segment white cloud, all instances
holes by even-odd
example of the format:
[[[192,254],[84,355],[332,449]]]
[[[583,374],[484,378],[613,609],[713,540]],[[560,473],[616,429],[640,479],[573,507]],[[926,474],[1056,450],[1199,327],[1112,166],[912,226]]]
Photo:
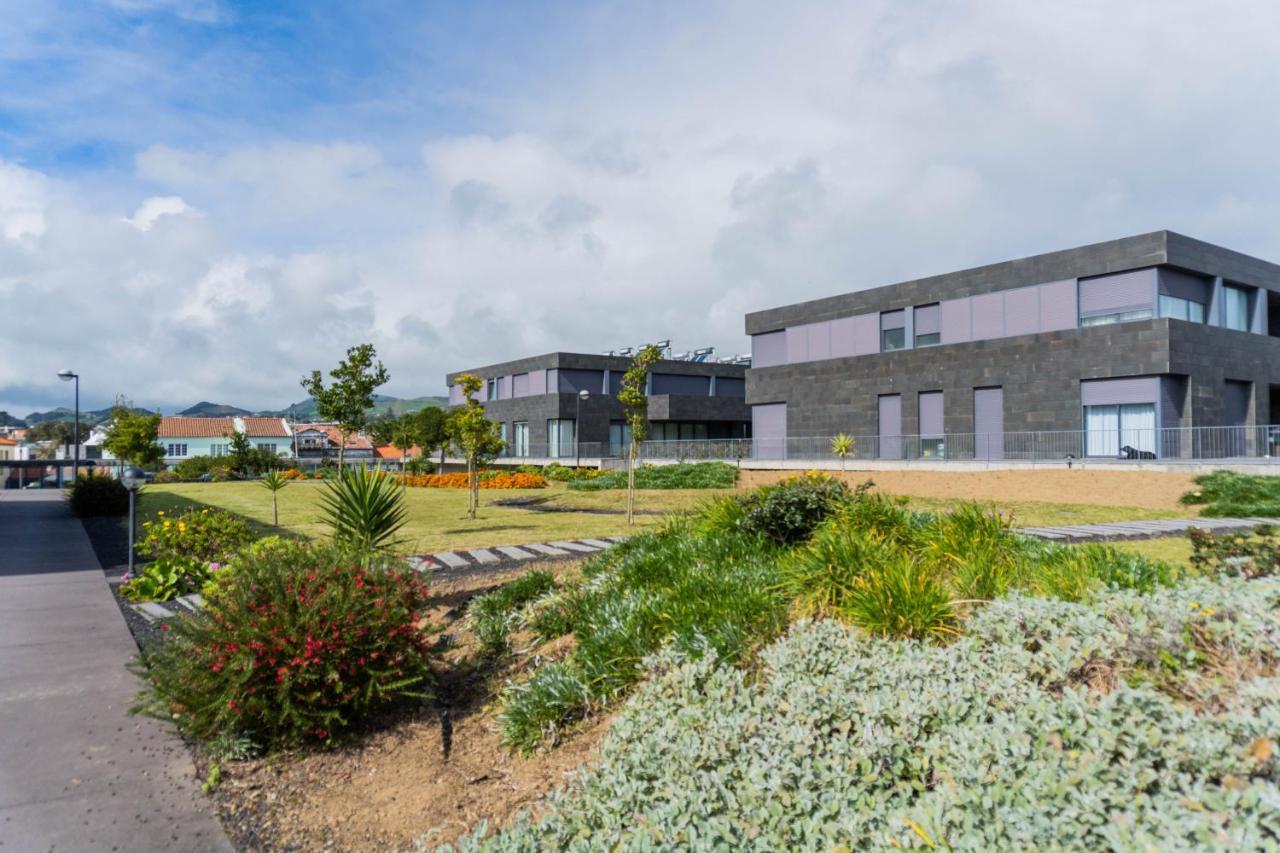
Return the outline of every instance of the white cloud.
[[[149,231],[156,222],[162,217],[172,215],[179,215],[194,211],[180,196],[153,196],[143,200],[131,218],[127,217],[123,220],[141,231]]]
[[[0,160],[0,237],[14,241],[29,240],[41,236],[45,230],[45,208],[48,203],[46,181],[40,174]]]

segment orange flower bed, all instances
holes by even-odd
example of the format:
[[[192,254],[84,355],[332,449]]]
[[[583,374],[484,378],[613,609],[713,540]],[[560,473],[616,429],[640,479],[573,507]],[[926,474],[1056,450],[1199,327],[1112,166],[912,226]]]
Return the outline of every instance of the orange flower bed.
[[[527,489],[546,488],[547,482],[542,476],[528,473],[497,474],[499,475],[480,479],[478,485],[480,489]],[[466,473],[457,473],[421,475],[406,475],[398,478],[400,482],[412,487],[437,488],[466,488],[468,485]]]

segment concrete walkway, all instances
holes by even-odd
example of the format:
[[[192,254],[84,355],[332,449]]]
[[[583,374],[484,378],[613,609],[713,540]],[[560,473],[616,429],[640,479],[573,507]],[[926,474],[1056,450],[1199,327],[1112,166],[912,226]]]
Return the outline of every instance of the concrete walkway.
[[[1246,532],[1261,524],[1280,525],[1280,519],[1268,518],[1194,518],[1189,519],[1165,519],[1072,526],[1020,528],[1018,532],[1033,537],[1045,539],[1080,542],[1154,538],[1184,535],[1192,527],[1217,533]]]
[[[61,492],[51,491],[0,491],[0,851],[86,850],[147,850],[228,851],[232,850],[200,788],[189,753],[158,721],[126,715],[138,683],[125,666],[137,650],[81,524],[68,513]]]

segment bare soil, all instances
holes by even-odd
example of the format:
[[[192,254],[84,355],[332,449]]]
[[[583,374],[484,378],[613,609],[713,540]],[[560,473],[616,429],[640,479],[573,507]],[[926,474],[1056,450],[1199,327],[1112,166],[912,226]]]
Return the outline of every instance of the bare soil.
[[[879,490],[893,494],[922,497],[964,500],[1022,501],[1140,507],[1156,509],[1179,509],[1178,498],[1193,487],[1192,474],[1167,472],[1037,469],[993,471],[866,471],[828,472],[854,486],[869,479],[874,481]],[[739,487],[750,488],[795,476],[795,471],[743,471],[739,475]]]
[[[499,741],[496,696],[506,678],[519,677],[536,655],[541,659],[562,656],[570,647],[560,640],[534,650],[522,634],[511,638],[517,653],[497,670],[475,666],[475,644],[461,616],[467,600],[523,573],[519,567],[502,572],[471,573],[441,580],[428,620],[443,627],[451,645],[441,656],[435,700],[417,708],[398,710],[351,744],[327,752],[301,751],[222,765],[222,782],[211,795],[240,850],[320,851],[377,849],[412,850],[414,839],[429,833],[431,846],[451,841],[473,830],[481,820],[500,826],[522,809],[529,809],[591,760],[610,723],[608,717],[590,720],[551,749],[526,758],[512,754]],[[564,574],[577,570],[574,562],[538,566]]]

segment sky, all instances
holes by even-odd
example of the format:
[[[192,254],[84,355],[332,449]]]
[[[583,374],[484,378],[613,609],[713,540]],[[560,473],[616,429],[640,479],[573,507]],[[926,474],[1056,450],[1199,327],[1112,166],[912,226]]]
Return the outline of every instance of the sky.
[[[1280,53],[1274,49],[1280,6],[1269,2],[876,2],[732,2],[558,3],[163,0],[0,0],[0,409],[19,415],[72,402],[58,369],[80,372],[83,409],[105,407],[118,395],[172,413],[202,399],[264,410],[302,399],[301,376],[334,366],[350,345],[373,342],[392,377],[384,392],[403,397],[444,393],[444,373],[553,350],[594,352],[669,338],[677,350],[712,345],[723,355],[749,351],[742,318],[748,311],[1164,228],[1280,262]]]

